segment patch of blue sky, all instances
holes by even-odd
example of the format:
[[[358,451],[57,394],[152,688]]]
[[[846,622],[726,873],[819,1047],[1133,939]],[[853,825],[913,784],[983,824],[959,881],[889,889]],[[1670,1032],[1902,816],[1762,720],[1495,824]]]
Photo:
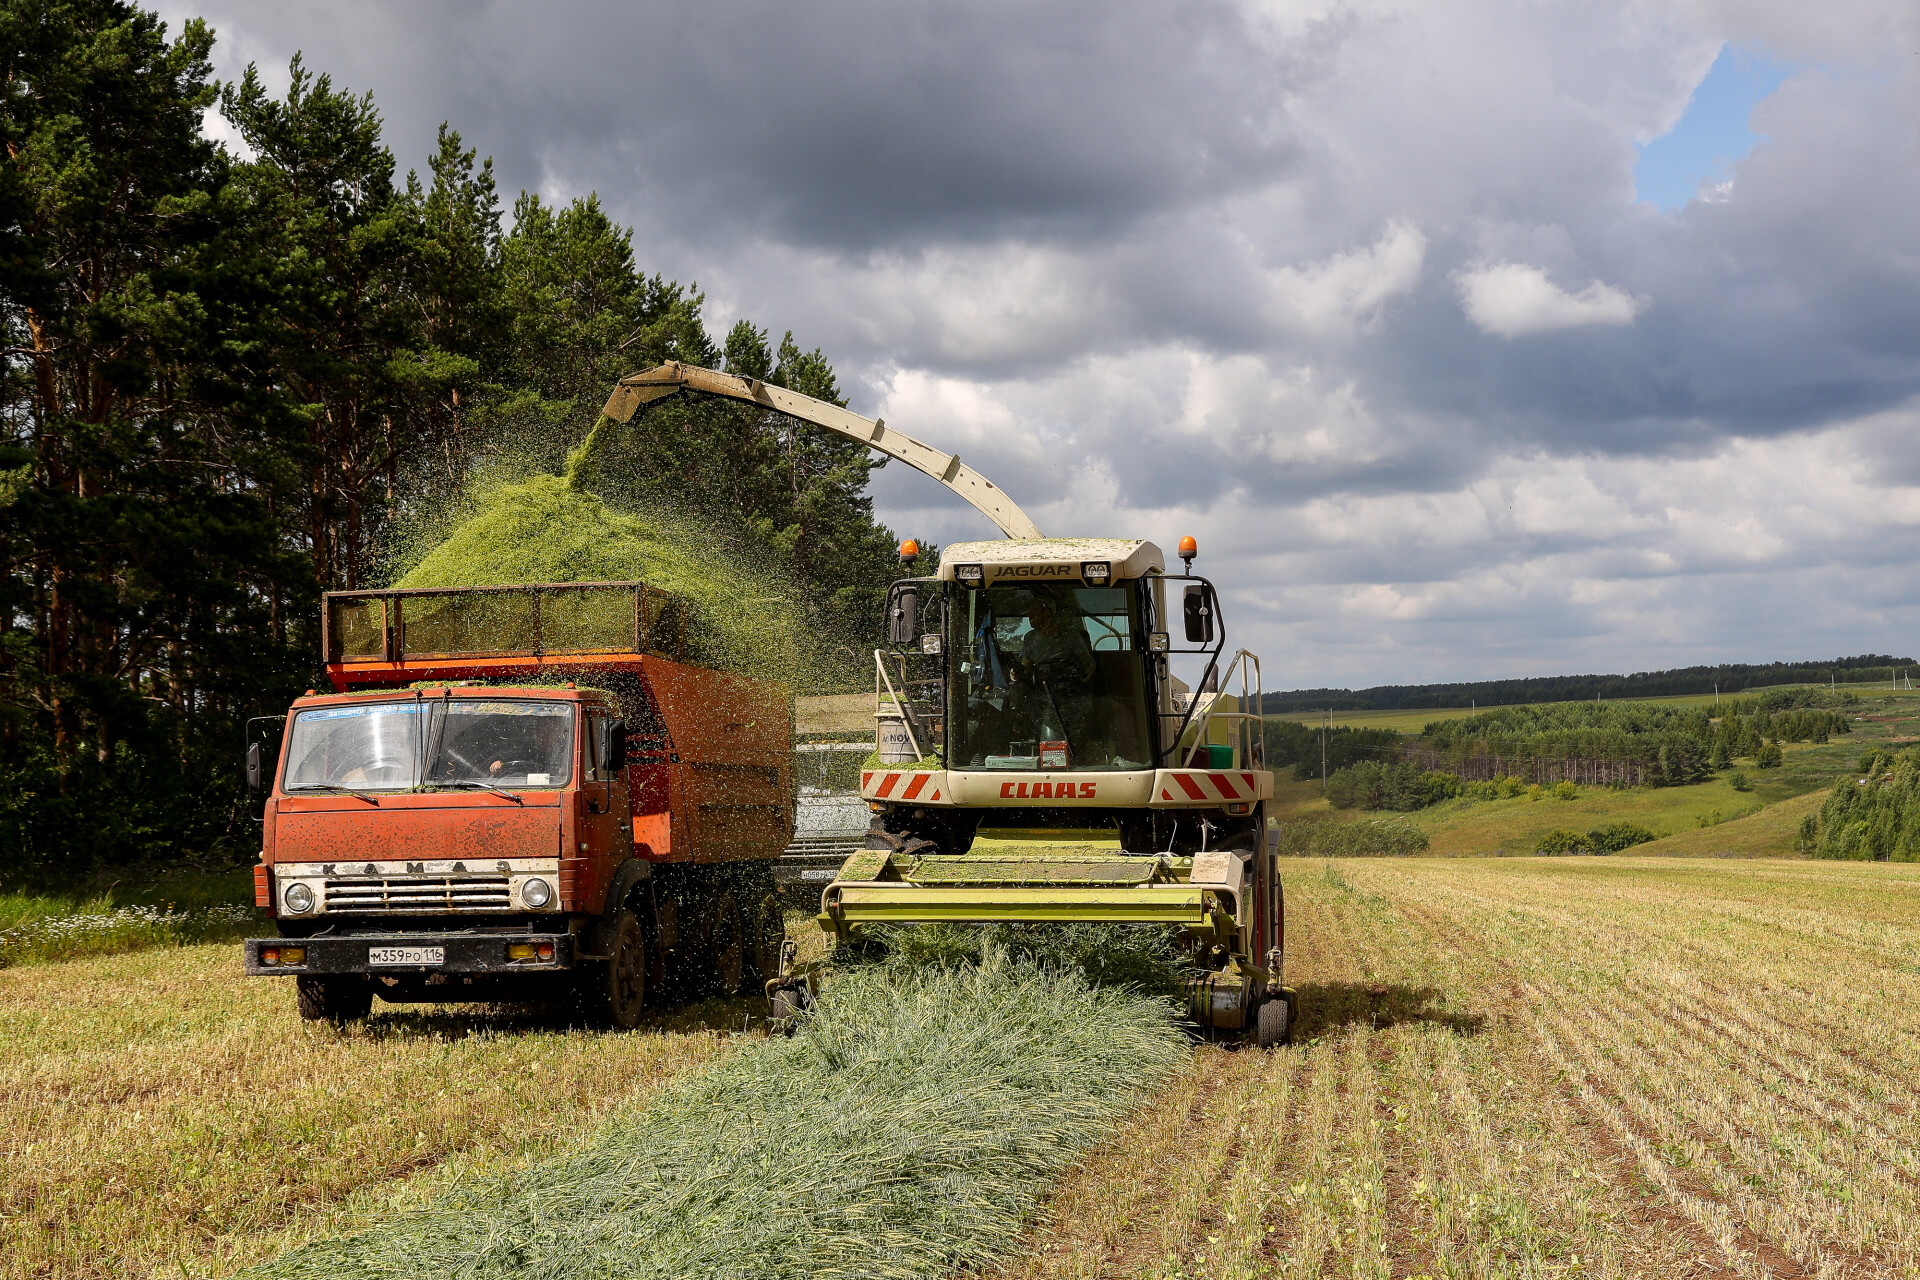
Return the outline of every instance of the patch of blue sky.
[[[1792,69],[1765,54],[1724,45],[1705,78],[1698,84],[1677,124],[1663,136],[1641,145],[1634,170],[1637,199],[1667,210],[1683,207],[1692,200],[1725,188],[1731,167],[1764,139],[1749,127],[1753,108],[1782,84]]]

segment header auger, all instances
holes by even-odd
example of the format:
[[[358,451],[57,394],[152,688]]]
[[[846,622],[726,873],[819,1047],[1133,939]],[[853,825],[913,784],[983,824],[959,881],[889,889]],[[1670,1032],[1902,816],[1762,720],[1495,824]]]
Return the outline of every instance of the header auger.
[[[988,517],[1005,538],[946,546],[934,575],[894,582],[886,605],[887,646],[874,654],[879,678],[891,697],[878,708],[903,723],[902,748],[862,774],[861,792],[874,814],[865,849],[849,858],[822,894],[819,924],[845,941],[876,925],[934,922],[1105,923],[1176,927],[1189,946],[1196,974],[1189,984],[1190,1015],[1205,1029],[1252,1033],[1264,1047],[1288,1040],[1294,994],[1283,985],[1284,907],[1277,861],[1266,832],[1274,779],[1263,763],[1260,661],[1243,649],[1224,659],[1226,634],[1214,584],[1190,571],[1198,547],[1182,539],[1183,573],[1169,574],[1160,548],[1141,540],[1048,538],[1004,492],[958,460],[877,421],[764,382],[673,362],[620,380],[605,415],[626,422],[640,406],[686,391],[774,410],[859,441],[937,479]],[[812,975],[785,970],[767,985],[777,1016],[803,1005]],[[1205,660],[1197,696],[1171,672],[1172,658]]]

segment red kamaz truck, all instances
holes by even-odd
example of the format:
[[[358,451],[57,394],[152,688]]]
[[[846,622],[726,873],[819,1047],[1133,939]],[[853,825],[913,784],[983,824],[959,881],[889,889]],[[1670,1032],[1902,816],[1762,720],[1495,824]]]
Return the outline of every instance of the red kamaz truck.
[[[248,975],[294,978],[302,1017],[340,1021],[366,1016],[372,1002],[539,1000],[577,994],[589,1015],[619,1027],[635,1026],[651,993],[740,993],[774,975],[784,932],[770,868],[793,834],[792,701],[786,688],[705,667],[682,600],[638,582],[328,593],[322,637],[333,693],[297,699],[285,721],[276,760],[266,741],[248,746],[248,785],[266,794],[256,904],[276,917],[279,936],[245,941]]]

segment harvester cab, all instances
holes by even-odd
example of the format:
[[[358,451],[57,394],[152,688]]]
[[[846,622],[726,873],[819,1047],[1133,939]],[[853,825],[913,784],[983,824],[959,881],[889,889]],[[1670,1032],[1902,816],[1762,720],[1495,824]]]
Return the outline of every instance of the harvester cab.
[[[819,924],[844,941],[879,925],[923,923],[1105,923],[1177,929],[1194,961],[1189,1010],[1200,1026],[1278,1044],[1289,1039],[1294,996],[1283,984],[1284,908],[1277,860],[1266,831],[1274,776],[1264,767],[1259,659],[1242,649],[1227,657],[1227,635],[1214,585],[1191,571],[1193,539],[1181,540],[1182,573],[1171,573],[1159,547],[1136,539],[1049,539],[1003,491],[959,460],[874,419],[753,379],[672,362],[619,381],[604,416],[623,422],[644,405],[683,393],[737,401],[813,423],[905,463],[962,496],[1000,529],[1003,539],[945,546],[935,574],[896,581],[886,602],[886,647],[874,652],[879,762],[862,773],[862,795],[874,814],[865,848],[849,857],[822,895]],[[777,1016],[804,1003],[809,977],[786,969],[767,985]],[[1175,675],[1176,664],[1199,678],[1193,689]]]

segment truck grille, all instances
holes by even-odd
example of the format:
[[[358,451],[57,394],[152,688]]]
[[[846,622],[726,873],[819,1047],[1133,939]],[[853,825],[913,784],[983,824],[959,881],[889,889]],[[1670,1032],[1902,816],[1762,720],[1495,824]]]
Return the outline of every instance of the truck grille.
[[[362,913],[502,912],[510,908],[509,881],[506,875],[329,878],[325,884],[325,908],[327,912]]]

